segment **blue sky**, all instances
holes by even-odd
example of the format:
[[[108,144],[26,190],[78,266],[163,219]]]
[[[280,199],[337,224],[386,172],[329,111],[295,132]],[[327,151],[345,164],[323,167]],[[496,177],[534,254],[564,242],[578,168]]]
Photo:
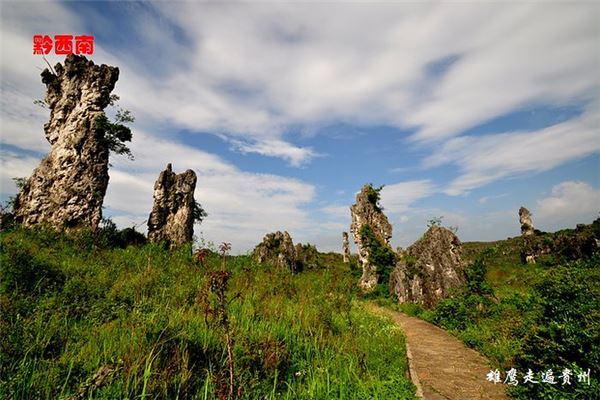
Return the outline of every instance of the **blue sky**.
[[[169,161],[177,172],[192,167],[199,176],[195,195],[210,215],[195,231],[199,238],[217,243],[229,241],[237,253],[248,251],[269,231],[288,229],[295,241],[315,243],[321,250],[340,250],[341,232],[350,228],[349,206],[363,184],[385,185],[381,201],[394,228],[392,245],[408,246],[424,232],[428,219],[443,216],[445,225],[457,226],[461,240],[495,240],[519,234],[517,211],[522,204],[531,210],[538,228],[550,231],[594,220],[600,211],[600,6],[589,2],[538,4],[458,3],[250,2],[1,2],[1,194],[3,201],[17,191],[10,178],[28,176],[49,149],[42,128],[49,115],[31,102],[45,93],[38,73],[46,66],[40,56],[31,55],[33,34],[90,34],[95,36],[94,62],[119,66],[121,73],[115,92],[121,96],[121,105],[135,114],[132,148],[136,160],[113,157],[104,212],[122,227],[143,224],[151,208],[153,181]],[[51,64],[64,58],[50,55]]]

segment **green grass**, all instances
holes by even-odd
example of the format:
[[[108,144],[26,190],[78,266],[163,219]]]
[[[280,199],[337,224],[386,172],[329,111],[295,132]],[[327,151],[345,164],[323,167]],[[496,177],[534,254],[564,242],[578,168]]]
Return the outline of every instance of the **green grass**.
[[[225,269],[232,274],[224,290],[226,328],[218,311],[219,295],[209,280],[212,272],[222,269],[223,260],[217,253],[209,255],[206,267],[198,266],[192,258],[188,247],[172,252],[154,244],[117,249],[95,245],[93,235],[84,232],[70,237],[43,230],[16,229],[1,233],[0,278],[0,398],[27,399],[65,399],[79,392],[96,399],[203,399],[226,398],[229,378],[226,332],[231,338],[234,367],[234,396],[243,399],[414,399],[414,388],[406,376],[404,337],[391,321],[367,312],[357,299],[353,273],[333,255],[326,256],[329,268],[295,274],[257,263],[248,256],[226,257]],[[103,383],[97,386],[94,376],[103,367],[110,371]]]

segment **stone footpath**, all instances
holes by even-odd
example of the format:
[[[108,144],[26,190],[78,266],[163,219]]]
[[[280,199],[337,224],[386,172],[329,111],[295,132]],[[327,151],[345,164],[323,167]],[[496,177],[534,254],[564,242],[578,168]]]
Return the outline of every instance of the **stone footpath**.
[[[468,348],[456,338],[443,330],[425,321],[380,307],[371,304],[371,311],[390,316],[403,330],[407,340],[411,378],[418,388],[417,394],[427,400],[460,400],[483,399],[507,399],[503,384],[494,384],[486,380],[486,375],[490,370],[488,360],[475,351]]]

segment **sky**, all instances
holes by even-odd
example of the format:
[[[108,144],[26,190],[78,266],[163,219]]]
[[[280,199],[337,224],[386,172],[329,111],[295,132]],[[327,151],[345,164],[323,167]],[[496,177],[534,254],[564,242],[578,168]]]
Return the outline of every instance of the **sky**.
[[[41,56],[32,54],[32,37],[36,34],[95,35],[93,61],[119,67],[120,75],[114,92],[120,96],[120,106],[134,113],[132,150],[135,160],[112,155],[104,213],[123,228],[135,225],[143,232],[152,204],[153,183],[169,162],[177,173],[191,168],[199,175],[195,196],[209,214],[203,223],[194,227],[199,244],[230,242],[238,255],[252,249],[267,232],[288,230],[295,241],[314,244],[322,251],[341,251],[342,232],[350,230],[350,207],[363,184],[384,185],[380,200],[393,227],[392,245],[406,247],[423,235],[431,218],[442,217],[443,225],[455,227],[462,241],[491,241],[519,235],[518,207],[525,206],[532,212],[536,228],[551,231],[591,222],[600,215],[600,8],[599,2],[445,2],[433,3],[383,2],[210,2],[4,2],[0,2],[0,140],[0,199],[6,201],[18,191],[11,178],[28,176],[50,149],[42,130],[50,114],[32,102],[46,94],[39,74],[46,66]],[[52,53],[47,58],[52,65],[65,59]]]

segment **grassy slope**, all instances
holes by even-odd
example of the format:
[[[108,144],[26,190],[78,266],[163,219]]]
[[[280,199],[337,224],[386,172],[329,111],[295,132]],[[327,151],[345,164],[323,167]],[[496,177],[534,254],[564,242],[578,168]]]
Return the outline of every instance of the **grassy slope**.
[[[67,398],[79,392],[90,398],[167,398],[212,399],[226,396],[229,382],[225,325],[218,311],[218,285],[208,279],[224,266],[222,257],[212,253],[203,267],[193,262],[187,249],[171,252],[153,245],[114,250],[95,246],[91,237],[84,235],[68,238],[49,232],[18,230],[1,233],[0,326],[0,398]],[[351,272],[329,255],[330,268],[294,274],[261,265],[244,256],[227,258],[224,268],[232,274],[225,287],[226,313],[230,327],[227,332],[233,343],[234,371],[234,393],[238,398],[339,399],[363,399],[414,398],[414,387],[405,377],[404,337],[391,322],[367,313],[355,299]],[[100,387],[96,386],[94,374],[104,366],[110,372]]]

